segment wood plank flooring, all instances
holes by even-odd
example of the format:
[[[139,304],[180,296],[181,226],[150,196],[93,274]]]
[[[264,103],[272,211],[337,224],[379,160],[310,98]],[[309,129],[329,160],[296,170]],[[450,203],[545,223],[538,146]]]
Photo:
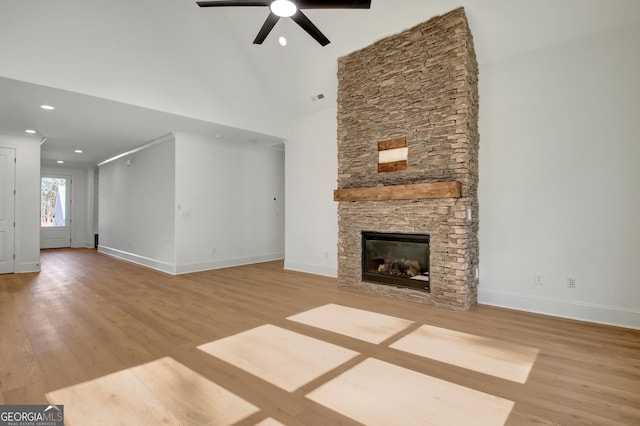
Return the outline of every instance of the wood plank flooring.
[[[640,425],[640,331],[581,322],[480,305],[467,312],[456,312],[338,289],[335,279],[283,270],[280,261],[178,276],[172,276],[111,258],[88,249],[43,250],[41,274],[0,275],[0,404],[64,404],[67,424],[179,424],[254,425],[459,424],[472,416],[474,424],[539,425]],[[322,357],[322,341],[357,355],[343,357],[290,386],[277,386],[280,379],[287,383],[297,366],[286,362],[302,355]],[[226,337],[235,356],[230,358],[216,352]],[[261,378],[251,372],[264,364],[272,370]],[[508,369],[529,372],[510,379]],[[502,374],[499,361],[491,354],[506,357]],[[318,349],[308,344],[310,338],[319,343]],[[376,328],[367,328],[367,314]]]

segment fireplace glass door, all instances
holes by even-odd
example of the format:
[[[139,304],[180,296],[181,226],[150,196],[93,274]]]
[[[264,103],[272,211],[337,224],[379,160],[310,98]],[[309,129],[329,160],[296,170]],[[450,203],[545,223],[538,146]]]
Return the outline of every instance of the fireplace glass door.
[[[412,288],[428,292],[430,291],[429,274],[429,235],[423,234],[395,233],[385,233],[362,231],[362,281],[372,282],[406,288]]]

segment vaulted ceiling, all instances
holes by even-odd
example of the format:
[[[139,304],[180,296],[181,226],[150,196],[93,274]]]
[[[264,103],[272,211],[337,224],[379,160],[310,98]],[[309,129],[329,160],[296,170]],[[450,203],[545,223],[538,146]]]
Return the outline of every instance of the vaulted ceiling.
[[[269,11],[262,7],[201,9],[192,0],[3,0],[0,4],[0,132],[22,134],[26,128],[33,128],[48,141],[43,146],[43,165],[65,156],[69,166],[85,166],[174,130],[221,136],[230,141],[256,141],[273,145],[286,138],[289,121],[335,105],[337,58],[460,6],[465,8],[474,39],[482,79],[482,65],[521,53],[640,21],[640,1],[628,0],[372,0],[371,10],[308,10],[304,12],[332,42],[323,48],[289,19],[281,19],[262,46],[251,44]],[[45,115],[38,105],[55,101],[57,109]],[[84,149],[83,158],[73,156],[72,148]],[[285,35],[289,44],[283,48],[276,40]],[[313,103],[311,97],[323,93],[326,99]]]

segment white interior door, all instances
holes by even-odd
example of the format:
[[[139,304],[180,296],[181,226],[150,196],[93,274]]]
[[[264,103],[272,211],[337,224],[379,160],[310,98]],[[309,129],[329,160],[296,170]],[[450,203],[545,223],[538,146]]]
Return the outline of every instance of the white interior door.
[[[0,273],[15,273],[14,247],[15,229],[15,149],[9,148],[0,148]]]
[[[40,245],[41,249],[71,247],[71,177],[60,175],[41,175],[41,220]]]

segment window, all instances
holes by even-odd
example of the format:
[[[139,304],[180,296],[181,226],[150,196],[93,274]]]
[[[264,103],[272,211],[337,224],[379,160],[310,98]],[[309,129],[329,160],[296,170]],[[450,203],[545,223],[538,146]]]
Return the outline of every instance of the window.
[[[41,177],[41,227],[66,227],[66,198],[67,178],[45,177]]]

